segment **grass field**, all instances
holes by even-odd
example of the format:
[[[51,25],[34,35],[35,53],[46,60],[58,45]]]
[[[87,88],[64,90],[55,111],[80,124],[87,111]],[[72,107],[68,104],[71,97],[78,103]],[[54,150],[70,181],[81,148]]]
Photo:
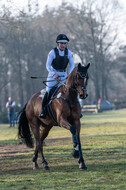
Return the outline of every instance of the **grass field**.
[[[115,110],[117,111],[112,111],[100,113],[96,114],[84,115],[81,121],[82,126],[81,131],[81,138],[82,148],[85,160],[88,170],[86,171],[80,171],[78,167],[78,161],[71,156],[72,148],[73,148],[70,132],[62,128],[54,127],[51,131],[46,141],[46,146],[44,146],[44,153],[50,167],[50,171],[46,171],[42,169],[41,161],[40,156],[38,161],[40,168],[39,170],[32,170],[32,156],[35,149],[28,149],[25,145],[21,144],[17,137],[17,128],[8,128],[8,125],[0,125],[0,190],[26,190],[24,189],[33,190],[97,190],[126,190],[126,110]]]

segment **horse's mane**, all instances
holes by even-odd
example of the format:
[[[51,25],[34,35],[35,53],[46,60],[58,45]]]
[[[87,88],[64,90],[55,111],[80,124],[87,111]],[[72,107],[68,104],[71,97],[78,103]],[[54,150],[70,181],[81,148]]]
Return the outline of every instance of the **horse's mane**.
[[[85,72],[83,73],[87,73],[87,71],[90,65],[90,63],[89,63],[85,66],[81,65],[81,63],[79,63],[73,70],[69,76],[67,77],[66,84],[69,85],[73,86],[74,84],[74,79],[76,75],[77,72],[81,73]]]
[[[74,78],[77,71],[77,67],[75,67],[71,73],[67,78],[66,83],[68,85],[72,85],[73,80],[74,82],[73,78]]]

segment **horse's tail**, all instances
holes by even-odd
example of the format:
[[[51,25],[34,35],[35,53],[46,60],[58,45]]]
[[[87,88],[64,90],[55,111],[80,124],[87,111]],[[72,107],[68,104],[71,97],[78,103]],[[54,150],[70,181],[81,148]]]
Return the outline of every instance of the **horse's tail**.
[[[25,110],[27,103],[21,111],[20,111],[18,115],[19,115],[19,119],[18,130],[18,138],[22,138],[20,139],[24,140],[25,144],[29,147],[32,148],[34,145],[30,129],[28,120],[27,119]]]

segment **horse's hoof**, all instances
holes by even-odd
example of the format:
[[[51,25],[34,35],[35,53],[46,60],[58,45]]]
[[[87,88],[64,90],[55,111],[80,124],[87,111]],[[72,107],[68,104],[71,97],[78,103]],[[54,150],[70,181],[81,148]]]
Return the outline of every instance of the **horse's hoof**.
[[[79,158],[79,151],[75,150],[73,150],[72,155],[74,158]]]
[[[80,163],[79,165],[79,169],[82,170],[87,170],[87,167],[85,163]]]
[[[39,168],[38,164],[37,163],[33,163],[33,170],[38,170]]]
[[[33,167],[33,170],[38,170],[40,168],[38,167]]]
[[[47,163],[48,162],[43,162],[43,169],[45,170],[49,170],[50,169]]]
[[[44,169],[45,170],[50,170],[49,166],[45,166]]]

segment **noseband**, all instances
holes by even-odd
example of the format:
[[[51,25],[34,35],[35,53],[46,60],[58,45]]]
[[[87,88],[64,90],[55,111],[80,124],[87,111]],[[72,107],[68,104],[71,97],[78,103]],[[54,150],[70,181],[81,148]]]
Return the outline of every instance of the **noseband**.
[[[84,74],[82,74],[78,72],[77,73],[75,77],[75,79],[76,89],[79,85],[81,87],[84,92],[86,89],[86,85],[87,87],[86,82],[88,78],[88,73]],[[77,80],[77,74],[78,74],[80,78],[84,80],[84,85],[80,84]],[[77,91],[79,92],[78,89]]]
[[[86,74],[84,74],[78,73],[80,78],[84,80],[84,85],[83,85],[78,82],[77,81],[77,85],[82,87],[83,90],[86,90],[86,85],[87,87],[86,83],[88,76],[87,72]],[[77,79],[76,78],[76,80],[77,80]]]

